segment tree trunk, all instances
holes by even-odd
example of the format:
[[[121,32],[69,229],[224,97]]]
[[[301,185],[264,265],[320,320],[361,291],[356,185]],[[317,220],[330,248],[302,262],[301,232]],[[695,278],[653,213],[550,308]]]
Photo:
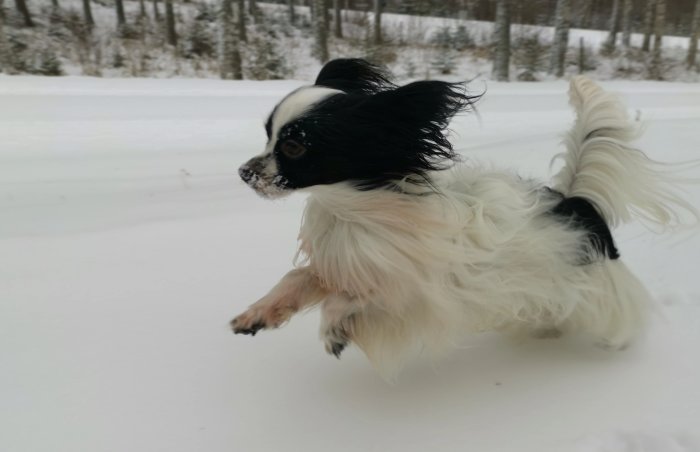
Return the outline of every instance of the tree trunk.
[[[242,80],[241,58],[238,46],[238,40],[234,22],[233,5],[233,0],[221,0],[221,8],[219,16],[219,45],[220,53],[219,57],[220,67],[220,75],[222,79]]]
[[[294,4],[294,0],[287,0],[289,15],[289,20],[291,25],[295,24],[296,20],[295,8]]]
[[[140,11],[139,13],[141,17],[145,17],[147,15],[146,12],[145,0],[139,0]]]
[[[326,29],[327,36],[330,32],[330,23],[331,19],[329,11],[329,0],[324,0],[323,3],[323,22]]]
[[[688,69],[692,69],[696,65],[696,60],[698,44],[698,40],[700,37],[700,0],[697,0],[696,3],[691,28],[689,48],[687,58],[687,65]]]
[[[665,29],[666,17],[665,19],[666,11],[666,0],[657,0],[656,4],[654,33],[654,42],[653,47],[654,51],[661,51],[662,40],[664,33]]]
[[[92,14],[90,0],[82,0],[83,7],[84,19],[89,29],[91,29],[95,24],[94,19]]]
[[[243,42],[247,42],[246,21],[245,14],[246,16],[245,9],[245,0],[237,0],[237,7],[236,11],[237,15],[237,25],[238,39]]]
[[[59,2],[58,0],[52,0],[52,6],[56,8],[59,8],[60,7]]]
[[[250,17],[253,18],[257,17],[258,13],[258,6],[256,2],[256,0],[248,0],[249,12]]]
[[[374,21],[373,30],[373,41],[375,45],[380,45],[382,41],[381,21],[382,9],[382,0],[374,0],[374,8],[373,23]]]
[[[647,52],[650,50],[650,46],[651,36],[653,32],[654,24],[654,13],[656,5],[656,0],[647,0],[645,9],[644,24],[644,37],[642,46],[642,50]]]
[[[571,10],[570,0],[558,0],[556,8],[556,20],[550,64],[550,74],[554,74],[558,77],[562,77],[564,73],[566,54],[568,47]]]
[[[154,17],[156,21],[160,21],[160,15],[158,5],[158,0],[152,0]]]
[[[510,0],[497,0],[496,7],[494,29],[494,40],[495,48],[493,66],[493,74],[498,81],[509,81],[510,49]]]
[[[126,23],[125,13],[123,4],[123,0],[117,0],[115,1],[117,16],[117,23],[118,27],[123,27]]]
[[[333,0],[334,16],[334,36],[337,38],[343,38],[342,27],[342,23],[340,3],[341,0]]]
[[[328,29],[324,22],[324,15],[323,11],[325,0],[314,0],[314,16],[313,16],[315,36],[315,55],[321,63],[325,63],[328,59],[327,34]]]
[[[9,63],[7,57],[9,53],[7,51],[7,46],[4,31],[5,16],[4,7],[4,0],[0,0],[0,73],[3,72],[9,73],[8,69]]]
[[[631,44],[632,19],[632,15],[633,5],[632,0],[624,0],[623,6],[622,19],[622,43],[625,48],[629,48]]]
[[[28,8],[25,0],[15,0],[16,7],[23,17],[24,21],[24,25],[28,27],[33,27],[34,25],[30,12]]]
[[[165,0],[166,31],[166,37],[167,43],[173,46],[177,46],[177,38],[175,20],[175,16],[173,7],[172,0]]]
[[[610,20],[609,34],[604,44],[604,48],[607,52],[611,52],[615,50],[616,44],[617,35],[619,30],[620,16],[620,0],[614,0],[612,12]]]

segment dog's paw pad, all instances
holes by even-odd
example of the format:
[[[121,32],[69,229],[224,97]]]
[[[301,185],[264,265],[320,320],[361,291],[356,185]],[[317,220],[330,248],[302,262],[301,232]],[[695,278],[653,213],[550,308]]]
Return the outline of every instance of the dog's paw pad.
[[[231,327],[235,335],[236,334],[242,334],[254,336],[260,330],[266,327],[265,323],[259,320],[252,321],[239,316],[230,322]]]
[[[346,347],[347,346],[347,342],[332,342],[326,344],[326,348],[328,353],[333,355],[340,360],[340,356],[343,351]]]

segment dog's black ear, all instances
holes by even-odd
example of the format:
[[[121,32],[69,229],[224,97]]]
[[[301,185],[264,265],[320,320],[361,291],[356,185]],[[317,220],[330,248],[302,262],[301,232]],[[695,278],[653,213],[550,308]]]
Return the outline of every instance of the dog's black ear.
[[[376,153],[391,162],[386,166],[403,175],[413,174],[423,176],[429,171],[444,169],[457,157],[450,142],[444,132],[453,116],[460,112],[470,110],[481,95],[468,95],[465,83],[452,83],[441,81],[418,81],[395,89],[380,92],[368,98],[358,109],[364,117],[363,122],[373,125],[376,130],[363,131],[366,135],[372,137],[372,142],[367,144],[368,149],[380,150]],[[375,157],[375,164],[379,157]]]
[[[346,92],[361,92],[369,94],[396,87],[389,79],[389,74],[385,70],[378,66],[361,59],[336,59],[327,63],[321,70],[315,82],[315,85],[337,89]]]
[[[395,89],[377,94],[371,102],[392,111],[394,117],[399,121],[409,123],[422,129],[426,128],[435,132],[444,130],[448,125],[452,117],[460,112],[471,110],[481,95],[468,95],[465,83],[453,83],[441,81],[417,81]]]

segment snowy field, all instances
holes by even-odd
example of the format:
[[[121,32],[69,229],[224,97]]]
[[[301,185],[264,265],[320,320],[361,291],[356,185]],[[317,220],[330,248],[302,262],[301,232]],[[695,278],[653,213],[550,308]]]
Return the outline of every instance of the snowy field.
[[[317,337],[318,313],[298,317],[283,329],[250,337],[233,336],[227,322],[269,289],[290,266],[304,200],[301,195],[273,202],[259,198],[236,177],[237,166],[264,148],[263,118],[279,98],[299,82],[228,82],[208,80],[168,80],[0,77],[0,452],[203,451],[321,451],[672,452],[700,450],[700,238],[694,230],[658,238],[637,225],[616,232],[623,258],[650,287],[659,307],[648,335],[625,352],[609,353],[571,339],[517,343],[489,334],[466,339],[465,347],[436,368],[413,366],[392,387],[381,380],[354,347],[339,361],[326,355]],[[489,84],[479,115],[459,118],[453,125],[455,144],[466,156],[528,175],[547,177],[549,160],[558,149],[558,136],[573,118],[566,105],[565,82],[530,84]],[[639,145],[657,159],[672,161],[700,158],[700,85],[611,81],[604,86],[621,93],[648,127]],[[700,205],[700,188],[691,188],[687,196]]]

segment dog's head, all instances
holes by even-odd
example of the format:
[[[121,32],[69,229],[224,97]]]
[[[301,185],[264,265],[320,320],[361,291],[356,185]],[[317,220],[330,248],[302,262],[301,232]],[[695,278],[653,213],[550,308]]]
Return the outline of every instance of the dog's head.
[[[239,170],[240,177],[259,194],[266,197],[279,197],[297,189],[351,180],[358,188],[365,189],[387,185],[396,180],[411,177],[423,180],[429,171],[445,168],[456,156],[444,132],[451,118],[457,113],[470,107],[479,96],[467,96],[464,84],[438,81],[419,81],[400,87],[393,84],[380,68],[358,59],[338,59],[327,63],[320,72],[314,85],[301,87],[288,95],[273,109],[265,125],[268,141],[264,152],[245,163]]]

